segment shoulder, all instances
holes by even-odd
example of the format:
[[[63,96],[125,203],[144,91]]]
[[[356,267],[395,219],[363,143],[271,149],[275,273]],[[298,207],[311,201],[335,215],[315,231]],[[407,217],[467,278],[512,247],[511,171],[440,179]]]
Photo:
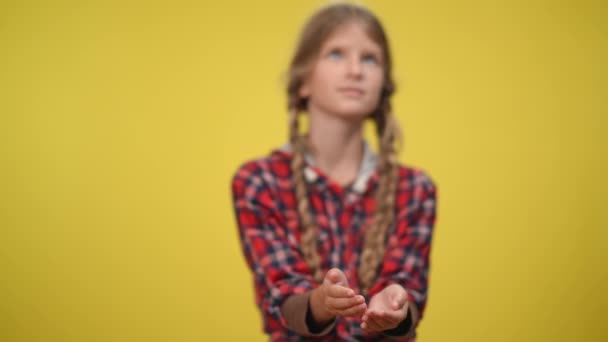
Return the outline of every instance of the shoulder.
[[[398,189],[402,191],[410,191],[414,193],[414,196],[419,196],[424,194],[435,193],[437,188],[436,182],[426,169],[422,168],[400,163],[398,169]]]
[[[284,151],[279,149],[275,149],[265,156],[249,159],[239,165],[232,175],[231,181],[232,189],[235,194],[251,194],[258,193],[260,190],[267,189],[285,181],[288,181],[291,175],[290,165],[291,155],[288,151]]]
[[[428,218],[434,218],[437,204],[437,186],[435,181],[425,169],[418,167],[414,167],[406,165],[399,165],[399,178],[395,203],[398,209],[398,219],[405,219],[410,220],[425,214]]]

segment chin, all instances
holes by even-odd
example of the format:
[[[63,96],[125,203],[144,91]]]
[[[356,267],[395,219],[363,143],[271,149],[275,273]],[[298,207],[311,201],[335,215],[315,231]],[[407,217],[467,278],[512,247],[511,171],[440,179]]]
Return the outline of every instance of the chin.
[[[373,111],[375,109],[366,107],[364,108],[360,107],[352,108],[354,107],[347,108],[349,107],[345,107],[336,110],[334,112],[336,116],[347,119],[359,120],[367,118]]]

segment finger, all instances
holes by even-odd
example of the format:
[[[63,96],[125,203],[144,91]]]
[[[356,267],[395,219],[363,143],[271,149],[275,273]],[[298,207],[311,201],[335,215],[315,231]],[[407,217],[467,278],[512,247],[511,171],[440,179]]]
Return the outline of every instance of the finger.
[[[379,323],[376,314],[372,312],[372,313],[369,314],[365,323],[367,324],[367,329],[373,331],[380,331],[384,330],[380,324]]]
[[[406,310],[401,309],[399,310],[385,312],[384,316],[382,317],[392,322],[397,323],[405,319],[407,314]]]
[[[363,330],[364,332],[368,332],[372,331],[370,327],[368,322],[366,321],[362,321],[361,325],[360,326]]]
[[[400,321],[395,319],[388,314],[388,313],[384,311],[382,311],[375,313],[372,317],[372,318],[375,322],[381,329],[379,330],[385,330],[395,328]]]
[[[407,302],[407,297],[406,293],[400,292],[402,293],[397,294],[394,299],[392,304],[391,305],[394,310],[398,310],[402,308]]]
[[[367,307],[365,303],[361,303],[339,312],[339,315],[345,317],[360,317],[365,311]]]
[[[355,296],[347,298],[343,298],[327,297],[326,302],[327,306],[333,309],[339,310],[343,310],[365,303],[364,297],[360,295]]]
[[[327,295],[331,297],[342,298],[355,296],[355,294],[353,290],[347,287],[341,285],[333,284],[334,285],[329,285],[327,288]]]
[[[395,312],[382,312],[375,317],[377,322],[383,326],[386,328],[384,329],[392,328],[396,326],[402,319],[400,319],[400,315]]]
[[[366,332],[376,331],[370,325],[369,317],[366,321],[362,321],[361,325],[359,326]]]
[[[344,274],[340,269],[336,268],[332,268],[328,273],[327,276],[331,283],[335,284],[339,284],[344,286],[348,286],[348,283]]]

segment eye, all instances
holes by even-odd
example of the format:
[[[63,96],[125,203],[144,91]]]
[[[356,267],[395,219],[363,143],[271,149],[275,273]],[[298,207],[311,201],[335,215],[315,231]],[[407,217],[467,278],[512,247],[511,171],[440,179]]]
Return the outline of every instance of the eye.
[[[326,55],[331,59],[339,59],[341,58],[343,54],[342,53],[339,49],[333,49]]]
[[[369,54],[367,55],[362,56],[362,61],[366,63],[377,64],[379,64],[379,60],[378,59],[375,55]]]

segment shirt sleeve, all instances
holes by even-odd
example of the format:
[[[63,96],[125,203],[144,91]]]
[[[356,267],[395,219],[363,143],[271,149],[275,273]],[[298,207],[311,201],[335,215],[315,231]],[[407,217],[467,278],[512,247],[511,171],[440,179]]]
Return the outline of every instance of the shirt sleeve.
[[[279,215],[275,200],[262,176],[245,166],[239,169],[232,180],[233,201],[242,249],[247,263],[253,274],[255,285],[256,300],[263,317],[265,332],[271,335],[282,336],[288,334],[322,335],[327,333],[333,325],[316,334],[308,331],[305,322],[308,293],[317,286],[310,274],[308,266],[303,259],[294,234],[289,234],[284,219]],[[287,298],[296,295],[288,306],[298,312],[282,313],[281,308]]]
[[[384,260],[378,277],[368,294],[370,298],[389,285],[397,283],[405,288],[408,293],[408,301],[415,305],[416,319],[414,330],[423,316],[427,300],[428,278],[430,262],[429,258],[430,254],[433,230],[436,218],[436,187],[431,178],[422,171],[416,170],[410,180],[401,182],[396,201],[395,229],[388,239]],[[403,191],[402,187],[411,187],[412,192],[409,196],[407,191]],[[415,332],[411,331],[408,335],[415,337]]]

